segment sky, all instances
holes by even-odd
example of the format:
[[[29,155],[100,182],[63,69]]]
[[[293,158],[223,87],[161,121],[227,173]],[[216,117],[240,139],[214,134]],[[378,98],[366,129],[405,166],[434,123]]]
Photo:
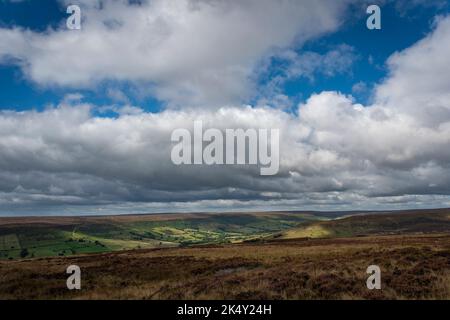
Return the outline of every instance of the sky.
[[[415,208],[450,207],[450,2],[442,0],[390,0],[376,1],[354,0],[253,0],[235,1],[213,0],[105,0],[101,1],[31,0],[0,0],[0,215],[80,215],[204,211],[304,210],[381,210]],[[199,119],[209,128],[276,128],[280,130],[280,170],[275,176],[260,176],[258,168],[249,165],[177,166],[171,162],[171,133],[177,128],[191,128]],[[75,3],[81,7],[81,30],[68,30],[66,7]],[[381,30],[369,30],[366,25],[368,5],[381,7]]]

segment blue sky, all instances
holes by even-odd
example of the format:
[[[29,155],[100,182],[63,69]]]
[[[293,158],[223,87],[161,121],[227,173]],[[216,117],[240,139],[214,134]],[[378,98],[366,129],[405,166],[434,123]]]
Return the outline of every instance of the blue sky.
[[[90,0],[2,1],[0,5],[0,215],[144,213],[148,212],[270,210],[374,210],[441,207],[450,207],[450,31],[450,3],[442,0],[425,1],[388,0],[369,2],[362,0],[281,0],[209,1],[187,0],[166,1]],[[198,119],[218,130],[245,128],[280,129],[279,174],[263,178],[253,166],[176,166],[171,160],[171,134],[178,128],[191,128]],[[82,30],[67,30],[66,25],[66,6],[79,3],[82,15]],[[382,30],[367,30],[367,4],[380,4]]]
[[[406,16],[400,13],[394,3],[382,6],[382,30],[370,30],[366,28],[367,15],[361,15],[353,20],[348,21],[341,30],[319,39],[308,42],[302,49],[322,53],[331,47],[344,43],[355,48],[356,59],[349,72],[331,77],[316,77],[314,83],[301,78],[286,85],[286,94],[291,95],[301,94],[307,98],[313,93],[329,90],[336,90],[353,95],[352,88],[355,83],[360,81],[367,84],[369,88],[374,84],[380,82],[387,74],[385,63],[388,57],[395,52],[409,47],[420,39],[431,30],[432,24],[436,14],[436,9],[419,7],[410,10]],[[356,94],[356,98],[363,103],[367,102],[369,91],[364,94]]]
[[[68,89],[54,86],[48,87],[40,85],[28,80],[23,74],[18,66],[11,64],[6,64],[0,65],[0,84],[2,89],[0,92],[0,110],[17,110],[19,111],[31,109],[41,110],[47,106],[56,104],[62,100],[65,95],[75,92],[83,94],[86,100],[100,105],[111,103],[105,93],[105,88],[112,87],[118,87],[125,92],[129,93],[128,95],[133,101],[142,105],[148,106],[148,110],[155,111],[160,110],[163,104],[159,101],[148,97],[143,98],[129,92],[129,84],[121,82],[122,83],[107,82],[93,90],[80,90]],[[44,32],[50,28],[59,28],[62,22],[64,24],[69,15],[66,12],[66,7],[63,3],[53,0],[42,0],[38,1],[22,1],[16,2],[4,1],[0,2],[0,26],[7,28],[19,27],[32,30],[38,32]],[[103,113],[98,116],[115,116],[108,113]]]

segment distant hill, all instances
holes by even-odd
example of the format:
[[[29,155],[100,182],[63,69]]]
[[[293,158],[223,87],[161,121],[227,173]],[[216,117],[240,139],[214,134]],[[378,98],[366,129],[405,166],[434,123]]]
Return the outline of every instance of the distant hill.
[[[300,223],[306,221],[328,219],[327,215],[319,213],[301,212],[290,213],[286,212],[260,213],[203,213],[103,216],[79,217],[24,217],[0,218],[0,259],[10,259],[55,256],[64,256],[91,253],[98,253],[122,250],[149,248],[161,248],[202,244],[232,243],[267,236],[296,226]]]
[[[353,236],[375,235],[425,233],[450,233],[450,209],[436,209],[432,210],[418,210],[383,213],[360,214],[358,215],[340,218],[328,221],[315,221],[305,222],[294,228],[275,235],[274,237],[282,239],[305,238],[355,237]]]
[[[144,249],[199,245],[249,242],[273,239],[351,237],[365,235],[417,233],[450,232],[450,209],[435,210],[404,211],[396,212],[266,212],[244,213],[192,213],[75,217],[24,217],[0,218],[0,259],[13,259],[76,255],[92,253],[102,253],[121,250]]]

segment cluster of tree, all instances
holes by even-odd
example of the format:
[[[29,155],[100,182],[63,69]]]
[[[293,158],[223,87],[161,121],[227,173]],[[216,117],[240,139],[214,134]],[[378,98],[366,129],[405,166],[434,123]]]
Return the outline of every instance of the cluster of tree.
[[[29,254],[29,252],[27,248],[23,248],[20,253],[20,257],[23,258],[27,257]]]

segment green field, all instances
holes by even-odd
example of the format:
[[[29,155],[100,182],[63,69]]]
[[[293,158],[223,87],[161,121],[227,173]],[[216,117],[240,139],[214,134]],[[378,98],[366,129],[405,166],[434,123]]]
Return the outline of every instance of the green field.
[[[275,233],[298,226],[301,222],[329,219],[326,215],[302,213],[271,213],[269,214],[203,214],[193,217],[180,215],[177,219],[167,214],[167,219],[157,216],[153,219],[150,215],[123,217],[97,217],[93,218],[85,217],[73,219],[60,218],[44,219],[36,223],[25,223],[21,220],[13,220],[8,223],[0,223],[0,259],[11,259],[56,256],[64,256],[88,253],[95,253],[144,248],[159,248],[205,244],[211,244],[232,243],[265,238]]]
[[[207,214],[177,214],[89,217],[0,218],[0,260],[74,255],[136,249],[155,248],[182,247],[197,245],[220,244],[265,241],[273,239],[327,238],[414,233],[450,233],[450,211],[445,209],[436,211],[376,213],[353,212],[335,213],[291,212]]]

